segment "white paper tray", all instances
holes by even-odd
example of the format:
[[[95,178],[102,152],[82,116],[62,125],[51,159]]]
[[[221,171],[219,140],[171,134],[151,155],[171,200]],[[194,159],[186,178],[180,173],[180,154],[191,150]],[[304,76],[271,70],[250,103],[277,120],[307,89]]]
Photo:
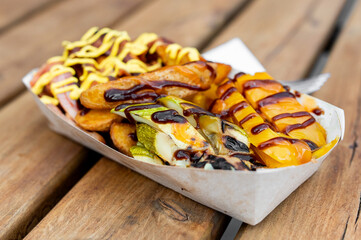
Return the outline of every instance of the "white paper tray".
[[[49,127],[57,133],[64,135],[85,146],[153,180],[198,202],[249,224],[254,225],[261,221],[278,205],[317,170],[330,152],[313,162],[302,165],[275,169],[259,169],[254,172],[243,171],[209,170],[156,165],[142,162],[129,157],[103,144],[75,126],[65,116],[53,111],[41,102],[37,96],[32,93],[35,100],[40,109],[49,121]],[[217,47],[204,54],[205,59],[230,64],[235,69],[251,74],[265,70],[262,66],[240,39],[233,39],[228,42]],[[345,122],[343,110],[318,99],[314,98],[319,107],[323,109],[325,114],[315,117],[327,131],[327,141],[329,142],[338,136],[342,139],[345,128]],[[29,83],[35,71],[31,71],[23,78],[23,82],[31,93]],[[311,97],[307,94],[302,97]]]

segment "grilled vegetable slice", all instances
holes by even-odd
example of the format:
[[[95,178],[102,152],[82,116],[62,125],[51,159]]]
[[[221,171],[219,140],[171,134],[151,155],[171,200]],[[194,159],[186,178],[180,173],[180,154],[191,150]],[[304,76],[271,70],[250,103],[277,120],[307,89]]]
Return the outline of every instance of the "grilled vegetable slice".
[[[178,150],[181,150],[168,135],[146,124],[142,123],[141,124],[137,124],[137,128],[136,128],[138,140],[145,148],[152,153],[158,155],[162,159],[172,165],[184,167],[190,166],[190,159],[178,159],[175,157]]]
[[[234,83],[232,81],[228,81],[218,87],[217,91],[218,99],[212,104],[211,109],[212,112],[232,121],[242,127],[248,135],[251,143],[254,147],[253,149],[268,167],[281,167],[293,165],[299,165],[310,161],[312,156],[310,147],[303,141],[291,138],[283,134],[275,132],[272,128],[272,126],[265,122],[259,114],[250,106],[242,95],[235,87]]]
[[[164,165],[163,161],[155,154],[150,151],[141,144],[137,144],[136,146],[132,146],[130,149],[130,151],[133,157],[134,158],[141,161],[159,165]]]
[[[254,76],[246,74],[242,74],[236,75],[235,79],[237,88],[254,108],[260,110],[265,118],[274,125],[277,129],[293,138],[305,140],[312,149],[320,147],[326,144],[326,132],[320,124],[316,122],[315,118],[298,102],[294,94],[288,91],[278,82],[274,80],[271,76],[266,73],[256,73]]]
[[[250,144],[247,136],[245,132],[239,127],[235,125],[228,122],[222,120],[211,113],[192,103],[176,97],[172,96],[168,96],[157,99],[158,101],[164,105],[169,108],[174,109],[180,114],[184,116],[211,144],[217,154],[230,154],[235,152],[242,153],[249,153],[249,148]]]
[[[162,137],[161,138],[160,146],[156,150],[152,150],[148,145],[150,141],[153,146],[157,139],[153,136],[159,137],[158,133],[151,133],[149,138],[149,134],[150,130],[145,132],[144,134],[148,133],[145,138],[147,137],[152,140],[145,140],[142,142],[146,148],[157,153],[162,148],[161,144],[167,145],[166,141],[172,140],[178,149],[167,149],[171,152],[166,156],[163,154],[162,158],[166,161],[173,163],[172,159],[192,161],[199,158],[204,153],[211,154],[215,153],[211,146],[195,128],[182,116],[178,114],[175,110],[167,108],[158,104],[137,104],[133,105],[121,105],[111,111],[122,116],[133,122],[144,123],[150,126],[154,129],[168,136],[168,138]]]

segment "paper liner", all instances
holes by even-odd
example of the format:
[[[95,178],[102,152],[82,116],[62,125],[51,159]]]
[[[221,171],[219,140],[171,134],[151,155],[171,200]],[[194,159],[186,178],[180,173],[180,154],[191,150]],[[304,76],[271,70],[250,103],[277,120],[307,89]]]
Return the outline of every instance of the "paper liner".
[[[219,170],[208,170],[193,168],[183,168],[171,166],[154,165],[136,160],[121,153],[98,141],[79,128],[62,114],[52,110],[42,103],[38,97],[32,93],[35,100],[40,109],[49,121],[49,127],[56,132],[66,136],[81,144],[155,181],[196,201],[249,224],[254,225],[261,221],[278,205],[317,170],[330,152],[313,162],[301,165],[275,169],[259,169],[255,172]],[[204,54],[207,59],[231,64],[236,69],[250,73],[265,70],[240,39],[234,39]],[[324,110],[324,114],[320,116],[315,116],[328,133],[327,141],[329,142],[338,136],[342,139],[345,127],[345,122],[343,110],[325,102],[307,95],[303,95],[302,98],[313,98],[319,107]],[[29,83],[34,73],[34,69],[23,78],[23,82],[31,93]]]

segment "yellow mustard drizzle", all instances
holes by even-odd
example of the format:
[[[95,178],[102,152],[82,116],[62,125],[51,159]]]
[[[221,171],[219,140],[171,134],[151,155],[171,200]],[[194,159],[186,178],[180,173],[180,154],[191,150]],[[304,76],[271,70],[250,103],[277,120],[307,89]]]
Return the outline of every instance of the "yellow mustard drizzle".
[[[55,98],[49,96],[43,95],[40,99],[44,104],[48,104],[57,105],[59,104],[59,101]]]
[[[59,64],[58,65],[54,65],[50,70],[42,75],[37,81],[32,88],[33,93],[37,94],[37,95],[41,93],[42,92],[44,87],[51,82],[52,79],[62,74],[69,72],[73,75],[75,74],[75,70],[71,68],[67,67],[62,66],[64,65]]]
[[[86,32],[79,41],[71,42],[63,41],[64,50],[63,55],[48,59],[48,63],[59,62],[59,64],[52,67],[49,72],[42,75],[35,84],[31,90],[36,94],[40,94],[45,86],[50,83],[52,79],[67,72],[71,73],[72,77],[63,80],[52,84],[50,88],[54,98],[47,96],[40,97],[44,103],[57,105],[59,102],[56,95],[70,91],[69,97],[74,100],[79,99],[81,93],[89,88],[93,82],[104,83],[108,82],[110,77],[118,77],[120,72],[124,70],[129,73],[143,73],[155,70],[163,66],[160,57],[155,64],[149,65],[136,58],[131,59],[126,62],[124,60],[128,54],[136,57],[148,52],[151,54],[155,53],[158,47],[162,45],[167,45],[166,52],[169,56],[169,58],[174,60],[177,65],[187,53],[190,61],[196,61],[200,59],[200,55],[197,49],[193,48],[183,48],[177,44],[170,44],[168,45],[161,41],[156,41],[159,39],[157,34],[153,33],[142,33],[136,40],[132,42],[127,32],[112,30],[108,28],[103,28],[93,27]],[[82,65],[82,74],[78,79],[74,77],[76,71],[71,67],[78,64]],[[94,59],[104,54],[110,50],[110,54],[99,63]],[[103,38],[99,47],[91,46],[100,39]],[[123,41],[125,42],[120,52],[119,48]],[[148,43],[154,42],[149,50]],[[80,48],[70,54],[69,53],[76,48]],[[80,79],[80,87],[77,85]]]

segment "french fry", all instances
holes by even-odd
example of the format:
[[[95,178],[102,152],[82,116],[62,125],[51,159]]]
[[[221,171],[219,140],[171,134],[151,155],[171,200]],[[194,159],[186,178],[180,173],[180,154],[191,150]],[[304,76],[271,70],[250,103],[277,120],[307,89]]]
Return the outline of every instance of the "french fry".
[[[111,126],[113,122],[118,122],[122,120],[123,118],[118,115],[111,113],[110,110],[102,110],[88,109],[84,109],[80,111],[79,111],[74,120],[81,127],[86,130],[91,131],[100,131],[102,132],[109,131]]]
[[[112,140],[115,147],[121,152],[129,156],[132,156],[130,151],[131,147],[136,145],[137,141],[136,136],[136,129],[135,125],[127,123],[115,122],[111,125],[110,132],[110,136]]]

